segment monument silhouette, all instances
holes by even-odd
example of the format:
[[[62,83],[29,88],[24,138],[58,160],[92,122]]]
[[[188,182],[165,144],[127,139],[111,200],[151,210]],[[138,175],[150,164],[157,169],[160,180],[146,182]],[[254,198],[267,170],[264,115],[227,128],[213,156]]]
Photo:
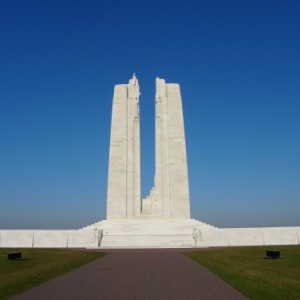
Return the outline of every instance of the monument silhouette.
[[[264,245],[287,245],[300,244],[300,227],[232,228],[218,228],[190,218],[190,206],[184,124],[181,95],[179,85],[172,83],[167,84],[163,79],[156,78],[155,113],[155,172],[154,185],[148,197],[141,199],[140,143],[139,87],[137,78],[134,74],[127,84],[120,84],[115,86],[113,99],[109,161],[107,201],[107,220],[103,220],[77,230],[0,230],[0,247],[26,247],[33,248],[46,247],[72,248],[76,247],[93,248],[187,248],[194,247]]]

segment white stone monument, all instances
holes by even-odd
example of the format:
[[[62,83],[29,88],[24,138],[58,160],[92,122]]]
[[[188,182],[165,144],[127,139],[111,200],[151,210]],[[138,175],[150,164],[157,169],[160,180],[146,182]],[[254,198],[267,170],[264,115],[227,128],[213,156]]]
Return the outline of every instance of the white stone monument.
[[[114,90],[112,114],[108,183],[107,206],[107,220],[103,220],[78,230],[0,230],[0,247],[30,247],[34,248],[63,247],[72,248],[77,247],[102,248],[182,248],[219,246],[300,245],[300,227],[246,228],[218,228],[194,219],[190,219],[190,207],[184,125],[180,88],[178,84],[166,84],[165,80],[157,78],[156,83],[155,110],[156,114],[155,123],[155,173],[154,186],[146,199],[141,200],[140,152],[139,87],[137,78],[134,74],[128,84],[116,85]]]
[[[154,186],[146,199],[141,200],[140,152],[139,86],[137,78],[134,74],[128,85],[116,85],[114,89],[111,130],[108,184],[107,209],[107,219],[131,219],[138,218],[186,219],[190,219],[190,210],[188,180],[184,125],[180,88],[178,84],[166,84],[165,80],[157,78],[156,83],[155,112],[156,110],[155,135],[155,175]]]

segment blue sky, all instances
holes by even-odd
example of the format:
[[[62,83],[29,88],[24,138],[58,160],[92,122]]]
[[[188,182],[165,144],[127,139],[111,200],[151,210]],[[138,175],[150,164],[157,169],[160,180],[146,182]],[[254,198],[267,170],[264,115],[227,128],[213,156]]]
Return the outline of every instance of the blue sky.
[[[54,228],[79,228],[106,218],[107,176],[112,99],[114,84],[127,83],[135,71],[140,84],[141,137],[142,149],[142,192],[145,197],[153,186],[154,168],[154,110],[155,78],[160,77],[171,83],[179,83],[182,91],[190,185],[191,217],[219,227],[300,226],[300,1],[213,0],[209,1],[41,1],[1,0],[0,6],[0,228]]]

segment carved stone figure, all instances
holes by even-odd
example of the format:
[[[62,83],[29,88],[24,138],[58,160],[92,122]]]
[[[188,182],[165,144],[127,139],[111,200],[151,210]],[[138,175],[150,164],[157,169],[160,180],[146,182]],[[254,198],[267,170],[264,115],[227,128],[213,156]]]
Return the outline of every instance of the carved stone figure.
[[[102,229],[98,230],[97,228],[94,228],[94,243],[96,243],[97,247],[100,247],[103,236],[103,231]]]
[[[101,228],[98,232],[98,236],[97,234],[98,240],[97,239],[98,245],[97,243],[98,247],[100,247],[103,236],[103,231]]]
[[[195,242],[195,246],[197,247],[198,246],[198,242],[199,244],[203,239],[202,233],[200,229],[196,227],[195,228],[194,226],[192,235]]]
[[[96,244],[97,240],[97,233],[98,229],[96,228],[94,228],[94,241]]]

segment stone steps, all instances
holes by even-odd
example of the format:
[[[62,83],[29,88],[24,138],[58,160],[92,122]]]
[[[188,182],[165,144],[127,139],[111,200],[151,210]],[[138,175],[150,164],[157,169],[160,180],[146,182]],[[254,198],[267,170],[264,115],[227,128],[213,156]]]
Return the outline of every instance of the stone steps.
[[[188,219],[180,220],[182,219],[175,220],[177,219],[155,220],[139,220],[141,219],[134,220],[130,219],[128,220],[107,220],[101,221],[85,227],[79,230],[94,230],[94,228],[106,230],[122,231],[122,232],[126,231],[130,232],[131,231],[156,232],[157,230],[162,231],[165,229],[169,229],[173,232],[174,230],[179,231],[188,229],[192,230],[195,226],[199,227],[212,228],[217,228],[211,225],[192,219]]]
[[[160,237],[157,239],[152,239],[148,236],[141,236],[137,237],[129,236],[128,239],[124,239],[124,236],[110,236],[107,238],[104,237],[101,243],[101,248],[113,248],[117,247],[122,248],[122,247],[129,248],[176,248],[180,247],[181,248],[187,247],[189,248],[194,245],[193,240],[190,240],[185,237],[174,239],[170,238],[170,236]]]
[[[85,227],[80,230],[81,233],[93,234],[95,229],[99,230],[103,230],[103,237],[101,243],[101,248],[188,248],[196,246],[193,237],[193,228],[196,227],[202,230],[214,231],[219,229],[215,227],[193,219],[153,219],[149,220],[133,219],[128,219],[124,220],[104,220]],[[90,245],[89,247],[94,247],[97,245]],[[204,243],[202,246],[205,247]]]

